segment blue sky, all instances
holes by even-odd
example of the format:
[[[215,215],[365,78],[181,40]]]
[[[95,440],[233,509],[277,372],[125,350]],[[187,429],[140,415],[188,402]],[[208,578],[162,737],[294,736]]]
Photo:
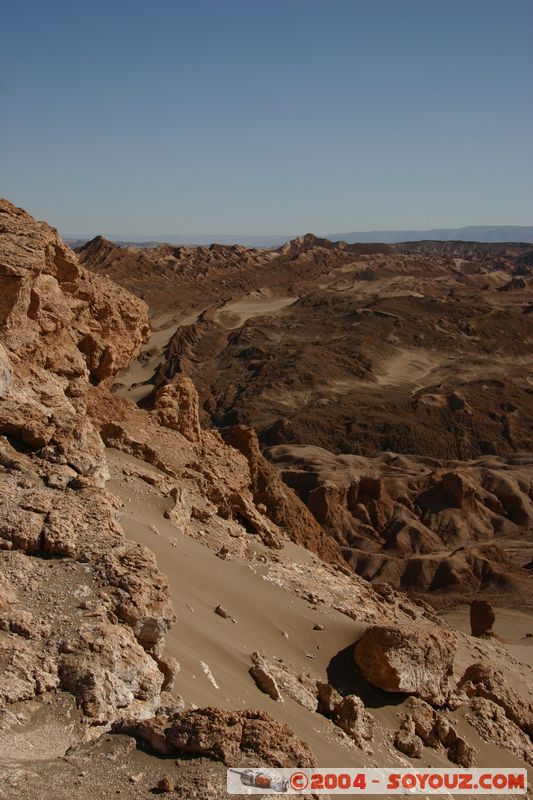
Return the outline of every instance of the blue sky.
[[[533,3],[529,0],[192,0],[28,1],[3,5],[0,33],[0,194],[70,234],[271,233],[329,232],[383,228],[423,228],[480,224],[533,224],[533,145]]]

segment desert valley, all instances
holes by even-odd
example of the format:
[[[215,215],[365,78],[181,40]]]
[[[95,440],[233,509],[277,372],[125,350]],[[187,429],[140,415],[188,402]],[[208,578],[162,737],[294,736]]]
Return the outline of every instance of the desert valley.
[[[533,244],[428,241],[393,244],[346,244],[307,234],[272,250],[232,245],[121,245],[99,237],[70,249],[53,228],[6,201],[0,201],[0,798],[147,798],[160,794],[187,799],[224,798],[227,766],[527,767],[533,779]]]

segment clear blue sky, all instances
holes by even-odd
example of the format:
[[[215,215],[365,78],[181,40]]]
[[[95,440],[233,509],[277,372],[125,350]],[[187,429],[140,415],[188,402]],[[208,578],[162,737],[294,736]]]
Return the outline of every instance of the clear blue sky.
[[[2,4],[0,28],[0,194],[70,234],[269,233],[329,232],[367,229],[533,223],[533,2],[527,0],[137,0],[30,0]]]

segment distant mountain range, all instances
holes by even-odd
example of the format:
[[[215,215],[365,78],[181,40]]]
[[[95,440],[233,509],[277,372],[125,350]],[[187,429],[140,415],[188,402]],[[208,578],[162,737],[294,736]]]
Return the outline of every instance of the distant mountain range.
[[[470,226],[461,228],[439,228],[427,230],[392,230],[358,231],[326,234],[325,238],[335,241],[341,240],[350,243],[396,243],[408,241],[438,240],[457,241],[472,241],[492,243],[499,242],[520,242],[533,243],[533,226]],[[170,234],[155,236],[143,236],[124,234],[105,234],[106,238],[116,242],[136,244],[145,246],[166,243],[200,245],[210,244],[214,242],[221,244],[239,244],[250,247],[275,248],[294,238],[296,235],[192,235]],[[70,244],[75,246],[83,243],[94,237],[88,236],[66,236],[62,237]]]
[[[469,226],[461,228],[439,228],[427,230],[381,230],[366,232],[355,232],[328,234],[327,239],[342,240],[349,243],[364,242],[395,243],[409,241],[438,240],[443,241],[472,241],[492,243],[501,242],[520,242],[533,243],[533,226]]]

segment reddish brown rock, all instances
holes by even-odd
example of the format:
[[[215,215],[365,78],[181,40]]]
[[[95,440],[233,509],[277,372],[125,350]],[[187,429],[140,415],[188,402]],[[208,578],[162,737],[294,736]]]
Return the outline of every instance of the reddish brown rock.
[[[24,211],[3,200],[0,204],[0,233],[2,253],[0,272],[0,329],[7,349],[17,356],[70,379],[85,372],[86,366],[93,378],[99,382],[109,380],[121,369],[128,365],[148,336],[149,329],[146,305],[139,299],[107,280],[98,279],[80,266],[75,255],[60,239],[56,231],[45,223],[36,221]]]
[[[492,635],[492,628],[495,621],[495,614],[491,605],[488,601],[480,600],[473,600],[470,604],[470,622],[472,635],[478,637],[488,636]]]
[[[357,573],[371,582],[387,582],[396,588],[421,592],[454,591],[461,597],[465,586],[474,593],[491,590],[495,585],[510,593],[522,592],[526,596],[528,589],[525,573],[505,551],[505,537],[517,534],[520,527],[532,528],[533,524],[533,503],[527,488],[533,478],[533,463],[529,455],[509,457],[491,457],[475,462],[438,462],[433,459],[384,452],[373,458],[346,454],[338,455],[310,445],[280,445],[266,450],[267,457],[277,465],[284,479],[299,495],[323,527],[341,546],[344,557]]]
[[[275,700],[283,702],[285,695],[291,698],[305,708],[312,712],[317,711],[317,685],[315,680],[308,674],[297,672],[292,666],[285,663],[282,658],[269,657],[261,653],[254,652],[251,657],[252,661],[252,666],[249,671],[259,688]]]
[[[409,716],[404,722],[394,738],[394,746],[401,752],[411,758],[421,758],[423,754],[423,743],[421,738],[416,734],[414,720]]]
[[[443,705],[450,691],[450,677],[453,673],[453,665],[456,647],[455,637],[452,633],[427,626],[419,627],[400,625],[395,627],[375,625],[367,629],[355,646],[354,655],[356,663],[364,678],[373,685],[388,692],[403,692],[415,695],[436,705]]]
[[[263,515],[251,500],[239,493],[233,493],[228,497],[228,502],[231,512],[246,523],[261,539],[266,546],[276,549],[280,549],[282,544],[277,527],[265,516]]]
[[[252,495],[256,505],[262,504],[269,519],[286,532],[292,540],[315,552],[327,561],[344,565],[344,560],[336,543],[322,528],[296,493],[283,482],[275,468],[265,459],[260,450],[256,432],[253,429],[240,425],[227,430],[224,435],[226,441],[241,452],[246,457],[250,470]]]
[[[415,732],[427,746],[436,746],[438,739],[435,729],[436,721],[436,712],[427,702],[415,696],[411,696],[407,701],[406,706],[409,711],[409,715],[412,719],[415,727]]]
[[[83,625],[69,644],[68,649],[74,651],[59,657],[59,674],[62,688],[72,693],[77,699],[85,715],[93,721],[104,725],[116,717],[118,709],[130,708],[130,712],[137,710],[147,713],[156,711],[164,678],[155,660],[149,656],[131,634],[128,628],[114,625],[103,619],[95,620],[88,624]]]
[[[58,688],[73,695],[87,722],[107,725],[122,714],[151,714],[157,707],[165,677],[155,656],[174,617],[167,583],[156,567],[154,557],[145,549],[127,541],[117,521],[117,501],[103,488],[108,472],[102,440],[87,416],[86,401],[91,383],[108,383],[138,352],[149,332],[146,304],[124,290],[85,271],[54,230],[4,201],[0,201],[0,410],[0,432],[9,437],[0,439],[0,541],[1,571],[19,586],[16,603],[0,612],[3,648],[0,705],[31,699]]]
[[[177,431],[190,441],[197,442],[201,441],[201,430],[199,418],[199,406],[198,395],[193,383],[187,376],[178,374],[173,378],[171,382],[163,386],[156,392],[153,404],[153,409],[161,425]]]
[[[508,750],[517,756],[533,766],[533,749],[530,737],[523,732],[507,715],[503,707],[496,703],[483,697],[474,697],[470,703],[465,718],[475,729],[484,741]]]
[[[355,695],[348,695],[334,708],[334,720],[337,725],[348,734],[361,749],[370,752],[370,748],[369,744],[373,737],[375,724],[372,715],[367,711],[361,698]]]
[[[403,676],[413,664],[415,690],[429,697],[427,674],[444,696],[445,688],[434,662],[433,647],[424,650],[431,611],[393,590],[379,594],[335,559],[340,544],[351,560],[359,547],[369,546],[367,572],[398,585],[417,574],[427,587],[464,586],[465,575],[491,581],[503,559],[478,548],[471,560],[459,546],[529,522],[532,513],[526,469],[519,459],[500,468],[487,458],[478,465],[441,464],[387,452],[374,460],[337,456],[347,482],[315,481],[313,470],[298,469],[300,503],[261,455],[255,433],[244,430],[238,450],[224,443],[217,432],[200,429],[199,414],[215,413],[216,386],[210,388],[200,411],[194,388],[180,373],[160,394],[151,410],[142,409],[105,391],[142,341],[144,306],[116,287],[84,273],[70,253],[47,227],[10,207],[0,211],[0,230],[6,230],[6,258],[0,264],[0,326],[8,357],[0,350],[0,512],[0,721],[2,744],[11,759],[4,726],[13,725],[12,741],[25,739],[15,702],[48,713],[58,700],[68,702],[64,737],[54,744],[54,762],[77,774],[75,759],[62,759],[71,738],[93,736],[123,717],[136,720],[117,729],[133,733],[156,753],[198,764],[198,774],[210,770],[202,756],[234,764],[311,765],[311,751],[284,726],[258,711],[177,710],[162,693],[170,688],[178,667],[163,651],[164,636],[174,618],[166,582],[149,551],[126,540],[119,524],[120,505],[104,488],[110,466],[117,491],[124,491],[126,518],[139,512],[141,496],[165,511],[166,520],[145,526],[154,543],[168,545],[166,534],[175,525],[174,551],[158,548],[160,554],[179,556],[180,534],[196,537],[216,570],[231,571],[237,559],[250,559],[250,580],[267,578],[270,590],[287,592],[287,598],[299,598],[341,618],[400,629],[409,616],[410,645],[390,647],[384,659]],[[320,727],[347,743],[337,726],[368,752],[375,719],[357,695],[342,696],[289,663],[288,652],[298,642],[290,618],[290,640],[280,642],[286,661],[266,656],[260,664],[283,696],[299,703],[271,704],[272,712]],[[196,326],[184,326],[174,340],[174,357],[184,348],[183,368],[190,370],[196,353],[241,337],[247,348],[235,369],[261,362],[261,342],[246,341],[253,324],[235,334],[230,310],[211,309]],[[438,714],[419,700],[405,729],[405,738],[420,739],[443,752],[425,754],[470,766],[473,753],[445,713]],[[297,283],[308,269],[314,280],[337,266],[353,266],[353,254],[309,240],[296,243],[282,272]],[[188,274],[220,275],[220,258],[234,259],[222,269],[230,284],[244,259],[260,267],[279,257],[206,248],[204,253],[161,254]],[[463,684],[472,693],[470,710],[485,716],[520,740],[521,732],[503,709],[476,692],[493,691],[484,679]],[[295,397],[315,413],[318,437],[327,402],[319,406],[306,400],[308,376],[289,374],[284,402]],[[349,306],[350,328],[361,330],[368,319],[400,329],[402,316],[379,316],[372,307],[356,310]],[[182,783],[177,793],[184,797],[218,797],[220,779],[209,788]],[[339,540],[330,545],[322,527],[303,505],[304,497],[326,524],[339,523]],[[334,320],[341,296],[305,298],[297,307],[317,310],[326,299]],[[430,420],[436,399],[415,397],[409,389],[409,403]],[[165,771],[159,763],[140,783],[140,793],[156,786]],[[501,407],[507,439],[514,434],[508,416],[520,417],[506,396]],[[20,788],[31,796],[39,768],[37,758]],[[277,549],[289,537],[328,560],[290,548]],[[438,564],[428,556],[445,541],[450,557]],[[324,648],[335,629],[333,618],[324,619],[327,632],[316,637]],[[347,389],[343,374],[332,376],[337,398]],[[124,776],[139,774],[139,768],[116,759]],[[514,699],[503,697],[499,684],[494,694],[512,714]],[[283,435],[300,435],[303,428],[291,420]],[[363,353],[358,379],[371,375]],[[446,645],[447,627],[437,620],[436,631]],[[312,719],[319,698],[319,709],[331,721]],[[315,464],[324,461],[318,447],[311,449]],[[353,436],[344,420],[338,420],[344,437]],[[104,452],[100,432],[108,445],[123,452]],[[379,744],[391,742],[393,730],[387,729]],[[354,431],[366,414],[352,415]],[[277,552],[258,546],[254,533]],[[452,413],[464,422],[465,405]],[[228,564],[215,559],[215,552],[227,555]],[[320,370],[331,367],[320,354]],[[461,481],[440,479],[454,472]],[[324,269],[315,269],[318,250]],[[515,662],[508,667],[515,677],[519,670]],[[373,270],[364,268],[369,287]],[[488,730],[498,744],[498,730]],[[375,438],[369,426],[366,443]],[[224,598],[213,596],[210,608]]]
[[[429,704],[417,697],[412,696],[407,700],[406,706],[410,712],[404,721],[400,730],[396,735],[394,743],[396,748],[407,755],[418,758],[422,756],[422,745],[438,749],[444,749],[449,760],[464,767],[471,767],[475,765],[477,751],[464,739],[459,736],[455,728],[447,717],[433,709]]]
[[[457,472],[446,472],[441,477],[441,483],[442,491],[447,501],[451,507],[462,509],[469,504],[473,507],[474,501],[475,490],[463,476]]]
[[[90,378],[94,383],[109,382],[138,353],[149,332],[147,308],[142,301],[110,283],[99,279],[79,266],[75,255],[59,238],[55,230],[5,201],[0,201],[0,333],[12,367],[13,381],[2,354],[3,399],[0,403],[0,431],[34,450],[41,450],[46,458],[67,463],[80,473],[102,484],[106,477],[102,442],[86,416],[85,400]]]
[[[161,793],[170,793],[174,791],[174,784],[168,776],[164,776],[157,784],[157,791]]]
[[[477,750],[464,739],[459,737],[458,737],[452,745],[448,748],[448,757],[452,762],[457,764],[463,768],[470,768],[476,765],[476,760]]]
[[[335,710],[342,701],[342,697],[338,691],[329,684],[321,682],[317,682],[317,694],[318,704],[317,711],[327,717],[334,717]]]
[[[250,675],[254,680],[258,688],[277,702],[283,702],[283,697],[278,686],[276,679],[271,670],[267,661],[257,653],[252,653],[252,665],[249,670]]]
[[[162,716],[146,721],[127,721],[115,725],[115,731],[135,736],[157,753],[167,756],[189,755],[200,756],[223,762],[228,766],[240,766],[248,763],[278,767],[306,767],[315,765],[315,761],[308,746],[297,738],[287,726],[277,723],[265,712],[252,710],[238,711],[226,711],[216,708],[206,708],[180,713],[170,718]]]
[[[487,664],[476,663],[469,666],[459,681],[458,688],[462,689],[468,697],[479,697],[487,699],[501,707],[508,718],[529,735],[533,735],[533,721],[532,706],[522,698],[516,690],[508,684],[503,673],[499,670]]]

